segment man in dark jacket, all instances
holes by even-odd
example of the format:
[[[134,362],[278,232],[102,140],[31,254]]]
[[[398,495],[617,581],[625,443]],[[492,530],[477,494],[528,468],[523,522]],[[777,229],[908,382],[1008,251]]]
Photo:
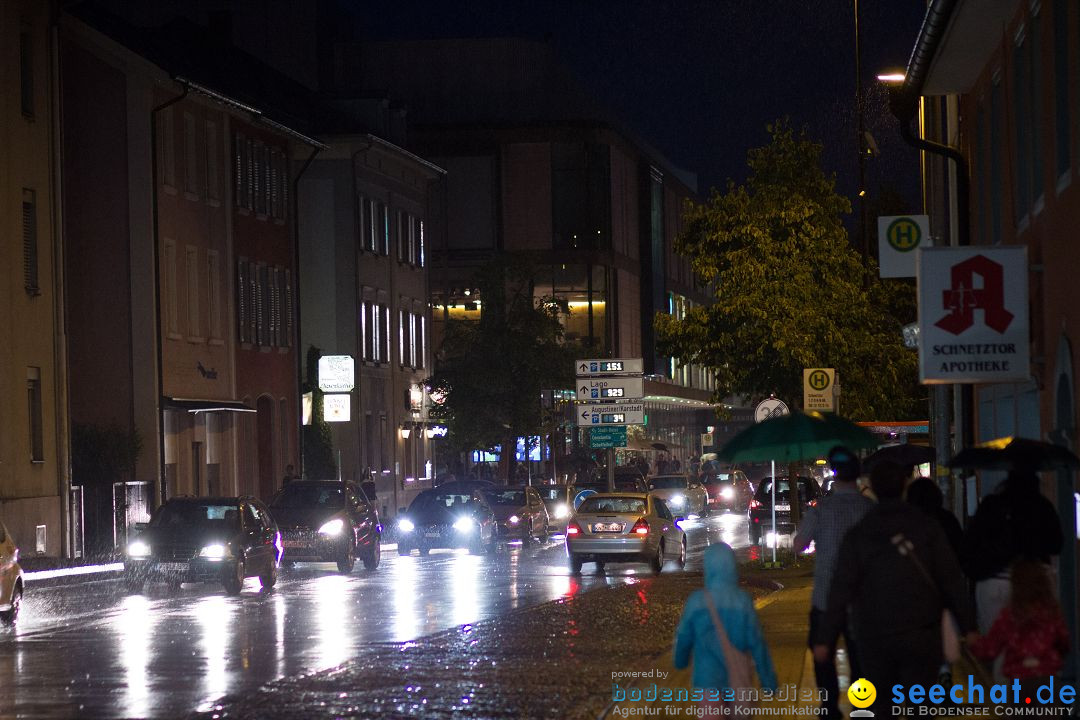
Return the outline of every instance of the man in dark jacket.
[[[879,504],[848,532],[842,542],[824,616],[815,637],[814,658],[824,660],[844,626],[849,606],[863,674],[878,689],[875,710],[880,718],[889,714],[893,685],[933,685],[943,658],[941,623],[943,608],[951,609],[962,633],[972,633],[975,625],[959,563],[938,523],[901,499],[907,474],[901,466],[882,462],[871,474],[871,485]]]

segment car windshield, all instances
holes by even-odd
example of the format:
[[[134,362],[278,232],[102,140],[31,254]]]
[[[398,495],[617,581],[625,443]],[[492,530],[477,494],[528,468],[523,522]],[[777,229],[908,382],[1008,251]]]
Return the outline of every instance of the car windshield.
[[[677,476],[660,476],[652,478],[649,482],[650,488],[654,490],[665,489],[685,489],[687,486],[687,481],[685,477]]]
[[[603,497],[591,496],[583,501],[578,511],[580,513],[592,513],[597,514],[608,513],[645,514],[646,509],[644,500],[640,498],[618,497]]]
[[[440,509],[470,509],[472,501],[471,494],[448,492],[437,492],[433,493],[423,493],[416,498],[409,510],[423,512]]]
[[[239,507],[235,504],[215,504],[190,501],[173,501],[161,506],[150,519],[149,526],[161,528],[210,527],[226,529],[233,529],[239,527]]]
[[[270,506],[274,508],[305,508],[314,507],[330,509],[338,509],[344,507],[344,495],[343,488],[338,484],[319,484],[291,483],[283,488],[273,499]]]
[[[816,495],[808,485],[814,481],[808,478],[799,477],[799,497],[801,502],[805,502]],[[777,498],[783,501],[790,501],[790,485],[787,478],[777,478],[776,492]],[[758,500],[770,500],[772,491],[772,478],[764,478],[758,487],[756,495]]]
[[[508,506],[522,506],[526,504],[525,497],[525,492],[522,490],[504,490],[502,491],[486,492],[485,494],[490,503],[497,505]]]
[[[545,503],[556,502],[565,499],[566,493],[565,487],[559,486],[554,486],[548,487],[537,488],[538,492]]]

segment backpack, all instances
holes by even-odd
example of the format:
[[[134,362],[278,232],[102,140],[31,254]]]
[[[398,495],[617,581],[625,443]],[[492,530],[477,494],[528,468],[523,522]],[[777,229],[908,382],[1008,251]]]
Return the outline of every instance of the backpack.
[[[754,678],[754,663],[750,654],[739,650],[732,645],[729,640],[711,593],[706,588],[704,593],[707,604],[717,636],[720,642],[728,675],[728,687],[734,691],[734,699],[726,704],[736,707],[749,708],[754,704],[743,696],[746,692],[755,687]]]

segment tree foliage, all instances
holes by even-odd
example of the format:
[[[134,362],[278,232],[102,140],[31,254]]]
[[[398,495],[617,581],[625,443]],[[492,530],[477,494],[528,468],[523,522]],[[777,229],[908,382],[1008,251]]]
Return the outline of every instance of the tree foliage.
[[[479,321],[448,319],[438,358],[436,373],[427,380],[433,395],[441,398],[430,414],[448,426],[447,440],[455,450],[492,449],[497,445],[508,446],[518,437],[543,433],[542,391],[572,387],[574,377],[572,364],[579,351],[576,344],[565,342],[562,320],[568,311],[566,304],[551,296],[536,296],[533,267],[521,258],[502,258],[480,269],[475,280],[483,310]]]
[[[906,419],[925,412],[917,377],[917,355],[902,345],[902,325],[915,319],[914,294],[907,283],[876,279],[876,266],[864,269],[860,255],[851,248],[841,218],[852,210],[849,201],[835,191],[835,178],[821,169],[822,147],[782,121],[770,126],[771,143],[748,152],[749,177],[745,184],[729,183],[724,193],[716,189],[704,205],[687,204],[685,230],[676,241],[677,250],[690,258],[695,274],[712,288],[716,301],[710,306],[692,308],[682,320],[658,313],[656,327],[661,351],[685,361],[708,366],[716,373],[718,398],[741,395],[753,400],[773,393],[790,403],[801,404],[804,367],[836,367],[842,389],[840,412],[861,420]]]

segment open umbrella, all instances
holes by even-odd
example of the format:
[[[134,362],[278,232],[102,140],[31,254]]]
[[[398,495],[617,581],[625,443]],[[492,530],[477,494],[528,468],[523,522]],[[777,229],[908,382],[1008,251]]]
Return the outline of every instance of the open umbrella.
[[[863,468],[867,471],[872,470],[874,466],[880,463],[887,462],[903,466],[909,466],[932,462],[935,458],[935,449],[929,446],[915,445],[908,443],[902,443],[881,448],[867,457],[863,464]]]
[[[1005,437],[983,443],[975,447],[963,449],[949,461],[949,466],[956,468],[998,470],[1025,469],[1035,471],[1046,471],[1060,469],[1080,469],[1080,458],[1064,447],[1045,442],[1023,438]]]
[[[734,436],[718,453],[718,458],[731,462],[764,461],[776,460],[779,464],[823,456],[835,446],[842,445],[854,450],[876,447],[879,442],[871,432],[860,426],[832,413],[820,413],[812,411],[808,413],[797,412],[787,415],[771,418],[751,426]]]

